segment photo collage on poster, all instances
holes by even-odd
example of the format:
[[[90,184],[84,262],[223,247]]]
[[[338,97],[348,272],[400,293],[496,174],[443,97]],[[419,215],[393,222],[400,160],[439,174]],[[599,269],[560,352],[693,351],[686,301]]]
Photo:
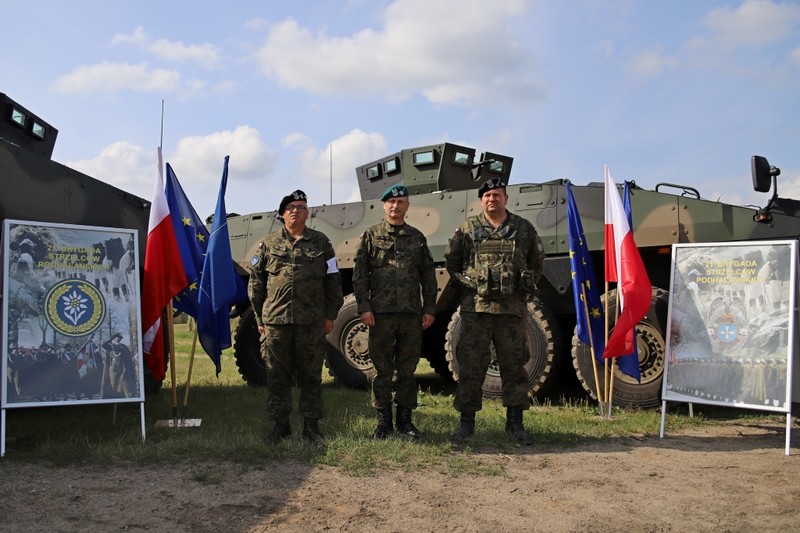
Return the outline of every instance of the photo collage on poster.
[[[3,370],[6,377],[2,393],[3,407],[10,407],[72,403],[112,403],[143,400],[143,377],[139,317],[139,274],[137,232],[132,230],[6,220],[3,227]]]
[[[703,245],[676,245],[673,249],[673,272],[670,296],[669,335],[662,399],[739,406],[781,411],[789,409],[788,390],[792,346],[796,251],[794,241],[756,243],[728,243],[715,246]]]

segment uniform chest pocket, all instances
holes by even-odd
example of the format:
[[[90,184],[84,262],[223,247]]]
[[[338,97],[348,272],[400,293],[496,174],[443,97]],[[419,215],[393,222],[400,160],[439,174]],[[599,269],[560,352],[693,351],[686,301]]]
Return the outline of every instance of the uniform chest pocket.
[[[291,251],[288,248],[280,246],[276,246],[269,249],[266,258],[266,271],[271,274],[277,274],[283,269],[291,267],[292,261]]]
[[[315,276],[323,277],[327,271],[327,264],[324,257],[324,252],[322,251],[311,249],[303,249],[298,258],[298,262],[302,261],[304,265],[308,266]]]
[[[370,266],[378,268],[386,266],[390,263],[394,255],[395,244],[394,240],[386,239],[375,239],[373,242],[373,252],[370,256]]]

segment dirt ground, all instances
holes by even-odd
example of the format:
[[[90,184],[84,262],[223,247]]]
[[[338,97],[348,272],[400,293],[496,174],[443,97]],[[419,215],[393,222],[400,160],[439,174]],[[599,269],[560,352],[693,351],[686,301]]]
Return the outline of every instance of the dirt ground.
[[[433,468],[414,472],[391,471],[367,477],[352,477],[336,468],[289,461],[273,463],[271,469],[242,472],[241,467],[224,464],[149,469],[125,466],[109,468],[57,468],[0,460],[0,530],[20,532],[61,531],[219,531],[242,532],[289,531],[495,532],[512,531],[626,531],[649,532],[686,531],[797,531],[800,527],[800,451],[795,444],[785,456],[785,426],[738,422],[658,437],[630,436],[561,450],[539,445],[502,454],[488,450],[477,455],[485,465],[501,467],[503,475],[461,475],[456,477]]]

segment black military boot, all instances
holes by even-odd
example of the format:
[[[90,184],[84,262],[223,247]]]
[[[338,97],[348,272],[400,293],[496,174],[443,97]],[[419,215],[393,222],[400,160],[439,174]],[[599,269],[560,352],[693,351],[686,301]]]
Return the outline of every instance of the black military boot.
[[[393,430],[392,421],[392,411],[390,406],[389,408],[379,409],[377,411],[377,417],[378,423],[373,436],[374,439],[382,440],[386,439]]]
[[[266,436],[265,441],[266,444],[275,444],[281,440],[290,436],[291,434],[291,428],[288,418],[283,418],[275,421],[275,424],[271,432]]]
[[[507,409],[507,420],[505,428],[505,431],[513,436],[520,444],[527,445],[532,445],[534,441],[533,435],[527,431],[525,429],[523,425],[523,412],[522,408],[509,406]]]
[[[452,437],[457,440],[462,440],[474,436],[475,424],[475,413],[463,413],[462,411],[460,418],[460,425],[453,434]]]
[[[324,439],[324,437],[321,433],[319,429],[318,423],[318,419],[309,418],[305,418],[302,433],[302,437],[311,442],[318,442]]]
[[[411,422],[412,410],[400,405],[397,406],[396,428],[398,432],[414,440],[421,438],[424,434]]]

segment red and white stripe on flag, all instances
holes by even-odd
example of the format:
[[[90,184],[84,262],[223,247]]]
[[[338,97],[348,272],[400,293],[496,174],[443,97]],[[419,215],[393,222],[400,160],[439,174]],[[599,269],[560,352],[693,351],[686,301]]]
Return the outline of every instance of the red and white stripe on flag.
[[[158,171],[153,193],[153,200],[150,213],[148,235],[146,245],[142,299],[143,349],[145,356],[145,360],[155,380],[163,380],[165,371],[164,366],[163,332],[161,316],[171,299],[188,285],[175,235],[165,192],[161,149],[158,148]]]
[[[612,178],[608,166],[605,166],[605,257],[606,261],[605,274],[606,281],[618,282],[617,293],[620,315],[603,353],[604,358],[615,357],[632,353],[634,349],[634,327],[645,315],[649,309],[651,296],[651,284],[626,216],[617,187]]]

